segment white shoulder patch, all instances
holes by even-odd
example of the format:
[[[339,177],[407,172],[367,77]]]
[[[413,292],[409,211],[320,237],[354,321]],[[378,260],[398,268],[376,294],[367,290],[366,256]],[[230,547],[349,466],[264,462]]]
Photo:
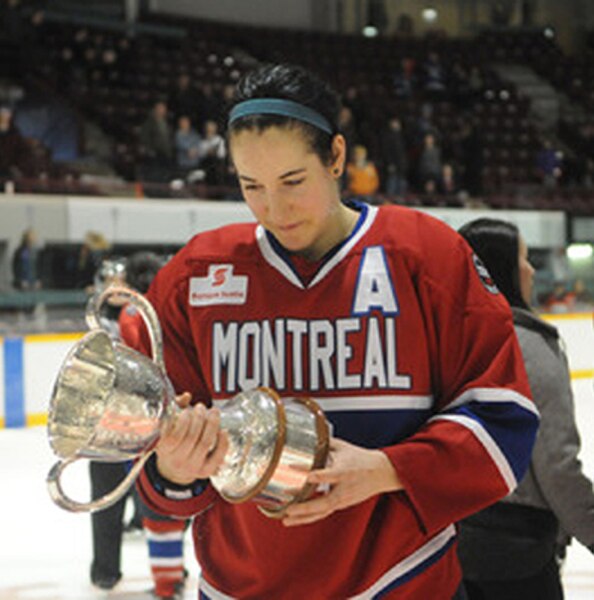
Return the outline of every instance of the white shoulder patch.
[[[221,304],[244,304],[247,299],[248,277],[244,275],[233,275],[234,264],[213,264],[209,266],[207,277],[194,277],[190,278],[189,287],[189,304],[192,306],[201,306]]]

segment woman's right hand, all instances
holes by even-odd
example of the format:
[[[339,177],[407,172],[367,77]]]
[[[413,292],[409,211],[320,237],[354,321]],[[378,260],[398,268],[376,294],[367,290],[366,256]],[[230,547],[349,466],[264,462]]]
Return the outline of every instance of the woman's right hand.
[[[228,448],[228,437],[220,428],[220,414],[217,408],[208,409],[201,403],[189,407],[191,396],[187,392],[175,398],[182,411],[165,425],[156,448],[158,470],[163,477],[174,483],[181,485],[188,485],[199,479],[206,479],[214,474],[222,463]]]

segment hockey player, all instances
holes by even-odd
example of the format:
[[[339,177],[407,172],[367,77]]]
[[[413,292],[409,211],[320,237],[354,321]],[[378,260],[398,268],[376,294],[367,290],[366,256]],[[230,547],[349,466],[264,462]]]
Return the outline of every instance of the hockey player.
[[[538,422],[508,306],[462,239],[443,223],[423,213],[404,208],[342,203],[339,185],[348,148],[335,123],[340,104],[334,92],[308,72],[293,66],[272,64],[248,73],[238,85],[228,124],[229,147],[245,200],[258,223],[232,225],[196,235],[158,274],[147,295],[157,310],[163,329],[166,367],[185,410],[163,433],[156,451],[137,482],[145,502],[155,511],[184,518],[192,517],[196,557],[201,567],[200,598],[278,600],[369,598],[448,600],[461,597],[455,522],[510,493],[527,467]],[[217,403],[258,384],[274,388],[282,396],[311,396],[320,404],[333,427],[330,457],[325,468],[310,473],[309,482],[329,485],[329,492],[289,507],[283,519],[269,519],[251,502],[232,504],[223,500],[208,482],[226,455],[227,439],[219,427]]]

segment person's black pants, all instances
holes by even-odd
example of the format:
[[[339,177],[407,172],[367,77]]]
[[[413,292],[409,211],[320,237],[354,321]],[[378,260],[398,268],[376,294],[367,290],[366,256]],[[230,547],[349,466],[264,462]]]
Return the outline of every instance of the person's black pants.
[[[468,600],[563,600],[564,596],[560,578],[559,568],[554,557],[542,570],[530,577],[517,580],[501,581],[464,581]]]
[[[91,514],[92,523],[93,551],[93,558],[91,568],[91,580],[121,577],[120,565],[123,527],[123,518],[127,495],[109,508]],[[91,496],[93,500],[97,499],[112,491],[125,477],[127,473],[126,463],[106,463],[90,461]]]

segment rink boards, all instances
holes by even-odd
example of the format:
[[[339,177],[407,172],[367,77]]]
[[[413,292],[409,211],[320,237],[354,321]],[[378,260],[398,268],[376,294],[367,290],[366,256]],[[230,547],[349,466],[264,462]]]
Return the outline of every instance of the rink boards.
[[[48,406],[54,384],[59,370],[69,350],[83,336],[82,332],[69,334],[47,334],[0,338],[0,428],[42,425],[46,423]],[[592,315],[586,314],[545,315],[546,319],[557,327],[565,343],[573,380],[594,379],[594,333]]]

